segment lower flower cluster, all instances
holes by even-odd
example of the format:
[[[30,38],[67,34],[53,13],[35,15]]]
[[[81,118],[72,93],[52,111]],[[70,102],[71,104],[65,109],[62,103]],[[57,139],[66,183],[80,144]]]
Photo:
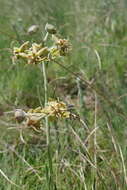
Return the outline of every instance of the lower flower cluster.
[[[15,119],[19,122],[23,122],[28,126],[40,127],[40,124],[41,120],[47,117],[50,119],[48,120],[56,120],[62,118],[67,118],[67,119],[71,117],[71,113],[67,104],[61,101],[49,101],[45,107],[44,108],[40,107],[39,107],[35,109],[30,109],[26,112],[20,109],[17,109],[15,112]]]

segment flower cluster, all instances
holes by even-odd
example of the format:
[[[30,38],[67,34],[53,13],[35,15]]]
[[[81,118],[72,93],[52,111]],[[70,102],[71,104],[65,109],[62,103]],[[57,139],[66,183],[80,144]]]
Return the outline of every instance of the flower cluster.
[[[15,119],[20,122],[25,121],[25,124],[28,126],[32,126],[36,127],[40,126],[40,121],[46,117],[47,117],[52,120],[52,119],[56,120],[54,119],[63,118],[68,118],[66,119],[70,118],[71,114],[71,113],[68,108],[67,104],[61,101],[49,101],[45,107],[43,108],[39,107],[35,109],[31,109],[26,112],[25,112],[22,110],[16,110],[15,113]]]
[[[70,116],[70,112],[68,111],[68,107],[64,102],[60,101],[50,101],[46,104],[48,105],[43,108],[39,107],[35,109],[31,109],[27,112],[30,113],[43,113],[45,116],[57,118],[69,118]]]
[[[49,60],[48,56],[49,52],[49,49],[47,47],[43,47],[42,44],[33,43],[31,47],[29,49],[29,42],[25,42],[22,46],[21,44],[21,47],[17,48],[18,47],[14,47],[13,54],[14,54],[14,58],[17,59],[22,58],[26,60],[27,60],[27,64],[35,64],[39,63],[43,61],[47,61]]]
[[[66,56],[69,52],[71,50],[71,46],[68,40],[64,39],[59,39],[56,35],[56,30],[53,25],[47,24],[45,28],[46,32],[51,35],[52,39],[53,42],[51,47],[47,47],[46,44],[46,40],[47,42],[48,35],[45,36],[43,43],[39,44],[35,43],[33,43],[30,48],[30,44],[28,41],[24,43],[19,47],[14,47],[13,50],[13,59],[20,59],[20,58],[24,59],[27,63],[28,64],[37,64],[43,62],[47,62],[59,57],[64,56]]]
[[[61,56],[66,56],[71,48],[71,45],[70,45],[68,40],[64,39],[58,39],[57,43],[56,41],[57,49],[58,49]]]

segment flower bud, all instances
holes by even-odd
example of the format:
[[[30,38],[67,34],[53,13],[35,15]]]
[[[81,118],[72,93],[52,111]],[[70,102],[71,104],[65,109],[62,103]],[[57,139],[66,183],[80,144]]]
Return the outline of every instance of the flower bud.
[[[20,123],[25,119],[26,115],[24,111],[20,109],[16,109],[14,116],[15,118],[18,122],[19,123]]]
[[[38,31],[39,27],[38,25],[33,25],[29,27],[27,31],[27,33],[31,35],[32,34],[36,33]]]
[[[52,25],[47,23],[45,26],[45,30],[49,33],[52,34],[56,34],[56,32],[57,32],[55,27]]]

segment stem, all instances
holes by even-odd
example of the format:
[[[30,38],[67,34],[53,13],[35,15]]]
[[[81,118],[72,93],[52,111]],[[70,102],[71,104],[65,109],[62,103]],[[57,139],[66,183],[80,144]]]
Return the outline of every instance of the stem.
[[[50,128],[48,120],[48,117],[45,118],[46,130],[47,145],[48,155],[48,176],[47,174],[48,178],[48,184],[49,190],[52,188],[53,182],[53,178],[52,180],[53,176],[52,161],[51,149],[50,136]],[[43,78],[44,82],[44,91],[45,103],[45,107],[48,101],[48,93],[47,82],[46,71],[45,66],[45,62],[43,62],[42,65]]]
[[[97,102],[97,95],[95,91],[95,107],[94,122],[94,131],[95,129],[94,136],[94,164],[96,168],[96,170],[95,168],[93,174],[94,172],[94,189],[96,190],[97,188],[97,135],[96,131],[97,125],[97,105],[98,107]]]
[[[49,33],[47,32],[43,40],[43,42],[46,42],[48,38]]]
[[[45,103],[45,107],[48,101],[48,96],[47,83],[46,71],[45,67],[45,63],[43,61],[42,65],[42,69],[44,82],[44,91]],[[48,117],[46,117],[45,120],[46,126],[46,130],[47,142],[47,146],[49,146],[50,142],[50,130],[48,122]]]

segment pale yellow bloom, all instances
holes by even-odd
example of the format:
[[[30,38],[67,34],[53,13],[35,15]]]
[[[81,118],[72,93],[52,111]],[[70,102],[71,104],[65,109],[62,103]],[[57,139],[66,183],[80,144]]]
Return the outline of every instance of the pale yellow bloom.
[[[64,102],[60,101],[50,101],[46,104],[48,105],[43,108],[39,107],[35,109],[31,109],[26,113],[35,113],[33,114],[37,113],[41,113],[40,116],[42,113],[43,118],[44,117],[48,116],[47,117],[62,118],[69,118],[70,116],[70,112],[68,111],[68,107]]]
[[[47,117],[52,120],[52,119],[54,120],[63,118],[67,118],[67,119],[71,117],[71,114],[69,110],[68,111],[68,107],[64,102],[60,101],[49,101],[45,107],[44,108],[40,107],[38,107],[35,109],[31,109],[26,112],[25,112],[22,110],[16,110],[15,115],[16,120],[17,118],[20,119],[20,122],[24,121],[26,125],[30,126],[31,125],[35,127],[39,127],[40,123],[40,121],[46,117]]]
[[[20,48],[14,47],[14,51],[13,49],[14,54],[17,54],[23,52],[28,48],[29,42],[29,41],[26,42],[19,47]]]
[[[58,42],[57,40],[56,44],[61,56],[66,56],[69,52],[71,50],[71,46],[68,40],[64,39],[58,39]]]
[[[29,49],[28,44],[30,43],[26,42],[22,45],[22,46],[18,48],[16,47],[14,47],[13,54],[14,54],[14,58],[19,59],[17,58],[22,58],[26,60],[27,62],[27,64],[35,64],[39,63],[43,61],[49,61],[49,57],[48,56],[50,52],[51,51],[47,48],[49,47],[43,47],[42,44],[39,44],[33,43],[31,47]]]

